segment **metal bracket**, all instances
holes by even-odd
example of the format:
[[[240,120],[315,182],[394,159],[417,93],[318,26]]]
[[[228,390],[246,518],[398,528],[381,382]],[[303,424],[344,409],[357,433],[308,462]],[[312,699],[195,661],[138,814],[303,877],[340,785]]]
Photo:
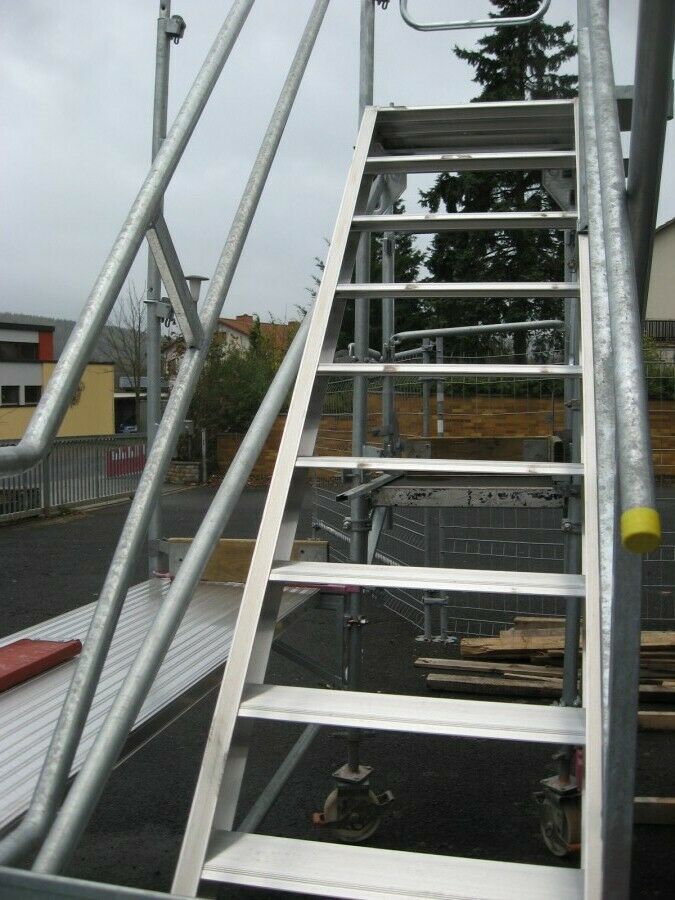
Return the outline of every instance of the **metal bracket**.
[[[369,494],[383,486],[401,478],[403,476],[396,474],[391,475],[387,474],[375,478],[351,488],[337,495],[335,500],[338,502],[348,501],[365,494]]]
[[[166,289],[178,322],[188,347],[199,347],[203,343],[204,337],[202,325],[185,277],[169,231],[163,216],[159,216],[152,228],[147,231],[146,238],[159,270],[162,281]]]
[[[581,533],[581,524],[568,519],[563,519],[561,525],[561,531],[566,534],[577,534]]]
[[[174,44],[178,44],[181,39],[184,35],[186,28],[186,21],[179,15],[173,15],[166,21],[165,30],[168,37],[172,40]]]
[[[169,319],[172,315],[173,309],[170,303],[165,300],[159,300],[155,301],[151,300],[146,302],[153,304],[154,313],[158,319],[165,320]]]
[[[565,480],[559,480],[555,478],[553,480],[557,493],[565,498],[576,497],[581,497],[581,486],[579,483]]]
[[[559,206],[563,210],[569,210],[574,208],[575,204],[574,197],[576,190],[576,180],[574,176],[570,174],[564,174],[564,170],[545,170],[542,174],[542,183],[545,190]]]

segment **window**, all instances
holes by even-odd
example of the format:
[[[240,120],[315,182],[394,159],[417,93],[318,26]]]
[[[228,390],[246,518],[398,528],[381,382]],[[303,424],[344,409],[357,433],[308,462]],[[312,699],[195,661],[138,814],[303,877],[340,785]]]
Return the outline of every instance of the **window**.
[[[36,361],[38,358],[38,344],[26,342],[0,341],[0,362]]]
[[[38,385],[26,385],[24,389],[24,403],[27,405],[37,404],[40,400],[42,388]]]
[[[0,402],[1,406],[19,405],[20,400],[19,395],[19,385],[3,385],[0,389]]]

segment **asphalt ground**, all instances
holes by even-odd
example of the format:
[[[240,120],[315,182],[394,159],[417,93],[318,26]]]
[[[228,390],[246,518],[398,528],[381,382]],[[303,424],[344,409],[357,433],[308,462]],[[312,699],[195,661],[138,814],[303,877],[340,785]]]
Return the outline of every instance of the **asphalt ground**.
[[[540,838],[534,794],[541,778],[553,773],[552,748],[541,745],[372,733],[364,737],[361,761],[374,767],[372,782],[375,791],[392,790],[395,796],[371,842],[373,846],[547,865],[576,865],[578,860],[558,861],[547,852]],[[165,890],[169,888],[209,726],[214,698],[210,695],[112,773],[97,810],[65,874],[96,881]],[[96,599],[130,504],[123,503],[47,521],[27,521],[0,528],[3,586],[0,613],[0,635],[5,635]],[[259,830],[283,836],[324,840],[330,836],[311,822],[311,813],[321,809],[332,784],[330,773],[344,762],[344,737],[323,729]],[[415,641],[417,632],[409,623],[366,599],[363,671],[368,690],[425,694],[424,673],[413,666],[413,659],[430,651]],[[634,845],[632,898],[669,898],[675,896],[675,831],[667,826],[636,826]],[[296,727],[262,722],[256,731],[240,807],[245,813],[301,731]],[[672,734],[641,734],[636,793],[644,795],[675,795],[675,758]],[[325,610],[308,613],[286,632],[286,641],[336,668],[335,615]],[[196,530],[215,489],[200,488],[164,496],[166,536],[191,536]],[[224,536],[252,538],[256,534],[265,494],[264,490],[246,491]],[[273,653],[268,673],[269,682],[316,686],[320,681]],[[229,888],[222,895],[233,898],[268,896],[268,892]],[[308,511],[301,517],[301,532],[310,535]],[[145,561],[136,565],[136,580],[145,579]],[[457,652],[433,646],[434,655]]]

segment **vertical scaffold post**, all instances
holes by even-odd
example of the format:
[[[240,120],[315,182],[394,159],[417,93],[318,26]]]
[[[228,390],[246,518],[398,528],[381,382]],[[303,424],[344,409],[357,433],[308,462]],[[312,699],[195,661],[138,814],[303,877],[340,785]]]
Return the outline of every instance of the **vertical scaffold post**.
[[[358,123],[359,127],[365,108],[373,104],[374,59],[374,0],[361,0],[360,21],[360,62]],[[351,691],[360,689],[362,644],[361,625],[361,596],[359,590],[349,594],[348,623],[348,659],[347,686]],[[350,561],[357,563],[365,563],[367,558],[368,502],[364,496],[352,498],[351,506]],[[367,430],[367,378],[361,376],[354,378],[352,456],[363,456]],[[361,362],[368,360],[370,303],[367,298],[355,299],[355,327],[354,338],[356,359]],[[370,236],[364,233],[358,248],[355,265],[355,279],[357,283],[368,283],[370,279]],[[353,730],[348,739],[348,768],[354,772],[359,772],[359,733]]]
[[[156,435],[161,412],[161,331],[158,304],[161,299],[161,284],[160,273],[151,250],[148,248],[146,323],[147,344],[146,351],[147,380],[146,409],[147,453],[149,453]],[[155,79],[152,136],[152,160],[156,156],[166,135],[167,124],[169,67],[171,38],[166,28],[171,16],[171,0],[160,0],[157,24]],[[161,537],[161,494],[159,494],[154,507],[148,530],[148,572],[151,579],[159,567],[159,541]],[[158,207],[158,215],[162,213],[163,205],[162,201]]]

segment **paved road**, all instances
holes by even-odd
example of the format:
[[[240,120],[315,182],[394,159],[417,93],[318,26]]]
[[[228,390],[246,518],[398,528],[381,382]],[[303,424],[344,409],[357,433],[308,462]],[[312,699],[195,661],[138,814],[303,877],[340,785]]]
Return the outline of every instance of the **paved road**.
[[[375,767],[375,790],[392,789],[396,798],[372,843],[376,846],[556,865],[541,845],[533,796],[540,778],[552,771],[550,749],[490,741],[475,741],[374,734],[367,738],[363,761]],[[212,699],[201,703],[112,774],[97,811],[67,871],[75,877],[160,889],[168,889],[211,717]],[[0,528],[3,586],[0,610],[0,636],[95,599],[129,506],[120,504],[47,522],[26,522]],[[422,649],[410,624],[369,603],[363,668],[370,690],[424,693],[423,675],[411,663]],[[343,760],[343,740],[324,730],[264,824],[265,832],[294,837],[317,837],[309,819],[331,788],[330,774]],[[633,897],[645,898],[675,897],[672,829],[642,826],[636,829]],[[638,793],[675,795],[675,768],[672,735],[642,735],[638,771]],[[299,730],[270,724],[260,728],[252,753],[254,774],[246,781],[242,809],[249,807],[272,772],[283,750],[293,742]],[[214,489],[202,488],[166,496],[166,534],[176,536],[194,534]],[[325,640],[331,614],[318,611],[300,621],[286,636],[298,648],[317,648],[326,662],[333,656],[332,643]],[[265,491],[246,491],[225,534],[240,537],[255,536]],[[286,683],[311,685],[317,682],[274,655],[268,679]],[[261,892],[227,891],[228,898],[267,896]],[[137,562],[137,580],[144,579],[145,565]],[[308,516],[302,518],[307,533]]]

